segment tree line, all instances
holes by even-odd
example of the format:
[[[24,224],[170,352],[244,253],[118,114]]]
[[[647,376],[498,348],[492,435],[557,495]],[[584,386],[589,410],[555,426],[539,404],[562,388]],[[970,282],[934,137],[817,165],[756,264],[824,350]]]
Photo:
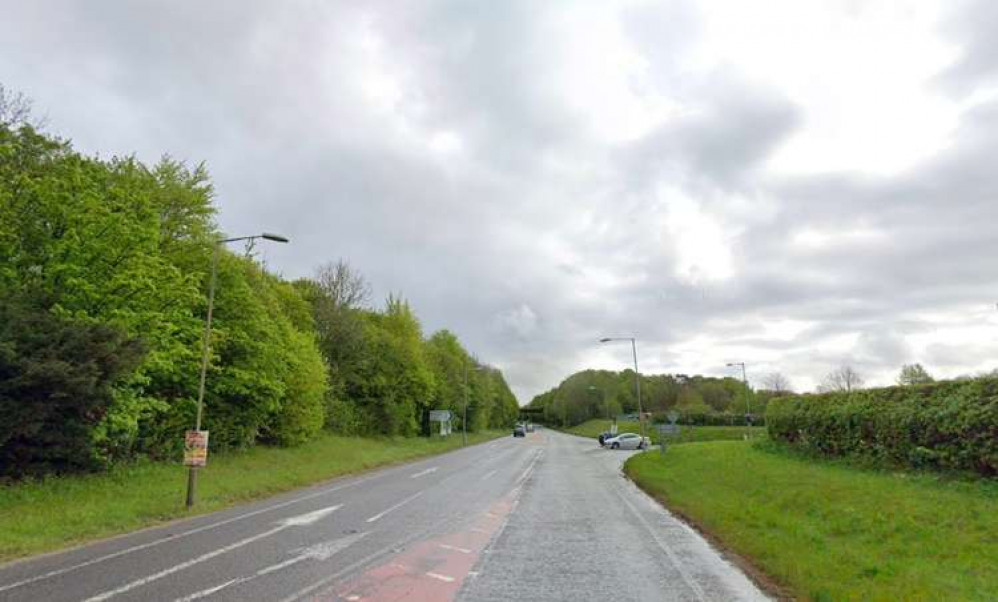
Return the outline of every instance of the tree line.
[[[754,393],[740,380],[732,377],[716,378],[697,375],[644,374],[640,376],[641,406],[644,412],[651,413],[656,421],[663,421],[665,413],[674,410],[681,414],[685,423],[708,424],[743,424],[747,413],[751,412],[757,422],[764,412],[766,403],[777,393],[764,391]],[[628,369],[623,371],[585,370],[571,375],[555,387],[534,397],[527,407],[542,410],[543,422],[558,426],[572,426],[594,418],[606,418],[638,413],[638,402],[633,370]]]
[[[80,154],[68,142],[46,134],[28,121],[23,100],[0,90],[0,478],[99,469],[136,456],[174,461],[181,454],[183,432],[194,425],[211,256],[219,240],[211,181],[204,165],[191,166],[166,158],[151,167],[129,156],[105,160]],[[342,262],[324,266],[311,278],[288,281],[261,268],[250,247],[240,252],[220,249],[204,421],[214,451],[259,444],[297,445],[326,430],[353,435],[411,436],[429,433],[428,409],[452,409],[460,421],[465,395],[469,398],[468,429],[473,430],[510,425],[519,407],[500,371],[483,366],[446,329],[425,337],[418,318],[402,296],[391,295],[381,309],[369,306],[369,288],[361,275]]]

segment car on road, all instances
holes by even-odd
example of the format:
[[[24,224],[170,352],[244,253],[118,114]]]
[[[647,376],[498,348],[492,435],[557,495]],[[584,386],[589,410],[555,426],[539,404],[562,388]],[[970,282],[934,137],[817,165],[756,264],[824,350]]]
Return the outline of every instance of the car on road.
[[[601,446],[605,445],[607,440],[617,436],[617,434],[610,431],[606,431],[599,434],[597,438]]]
[[[514,437],[525,437],[526,432],[523,425],[518,424],[514,427],[513,434]]]
[[[650,440],[646,437],[643,438],[639,435],[631,433],[623,433],[605,440],[603,446],[613,449],[633,450],[640,449],[646,449],[650,444]]]

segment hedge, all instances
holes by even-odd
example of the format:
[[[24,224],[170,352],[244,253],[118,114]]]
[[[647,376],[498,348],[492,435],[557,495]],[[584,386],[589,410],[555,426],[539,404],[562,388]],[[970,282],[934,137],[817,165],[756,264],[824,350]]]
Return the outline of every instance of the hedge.
[[[771,400],[765,416],[770,439],[784,442],[803,450],[829,456],[864,458],[897,466],[969,471],[988,476],[998,475],[998,377],[963,381],[949,381],[917,386],[903,386],[855,391],[785,397]]]

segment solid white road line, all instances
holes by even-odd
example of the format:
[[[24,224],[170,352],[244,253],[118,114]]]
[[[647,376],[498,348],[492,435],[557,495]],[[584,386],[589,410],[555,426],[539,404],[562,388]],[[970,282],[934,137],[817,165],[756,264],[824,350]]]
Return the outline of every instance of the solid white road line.
[[[698,600],[704,601],[707,600],[705,593],[681,563],[681,561],[671,547],[641,514],[628,497],[621,492],[619,488],[613,487],[619,497],[624,501],[626,506],[648,532],[659,548],[664,552],[678,572],[683,580],[693,592]]]
[[[86,602],[99,602],[142,586],[244,546],[282,531],[292,526],[303,526],[313,523],[341,507],[338,505],[325,508],[299,516],[280,521],[276,527],[255,535],[243,539],[142,578],[136,580],[114,589],[103,592],[87,599]]]
[[[367,535],[367,533],[356,534],[307,547],[294,557],[261,569],[251,575],[230,580],[223,583],[176,600],[176,602],[189,602],[206,597],[233,585],[248,582],[260,577],[273,573],[306,560],[326,560],[339,552],[344,550]]]
[[[498,468],[487,473],[482,477],[481,476],[480,481],[484,481],[487,480],[498,472]]]
[[[376,521],[420,496],[424,493],[424,491],[420,491],[385,510],[367,519],[366,522],[371,523]]]
[[[0,586],[0,592],[5,591],[43,580],[55,577],[122,556],[210,530],[264,513],[275,510],[348,488],[356,486],[383,475],[375,474],[355,481],[315,492],[226,519],[176,534],[172,534],[157,540],[133,546],[80,563],[51,571],[15,582]]]
[[[416,473],[410,476],[414,479],[418,478],[437,471],[439,469],[439,465],[435,467],[432,467]]]

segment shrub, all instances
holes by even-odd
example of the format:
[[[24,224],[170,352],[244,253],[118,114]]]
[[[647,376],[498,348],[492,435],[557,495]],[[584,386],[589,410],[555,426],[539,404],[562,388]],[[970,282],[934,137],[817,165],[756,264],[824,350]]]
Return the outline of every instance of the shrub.
[[[778,398],[771,401],[765,416],[770,437],[803,450],[829,456],[858,457],[899,466],[972,471],[990,476],[998,474],[998,378],[987,378],[967,381],[951,381],[915,386],[895,387]]]

